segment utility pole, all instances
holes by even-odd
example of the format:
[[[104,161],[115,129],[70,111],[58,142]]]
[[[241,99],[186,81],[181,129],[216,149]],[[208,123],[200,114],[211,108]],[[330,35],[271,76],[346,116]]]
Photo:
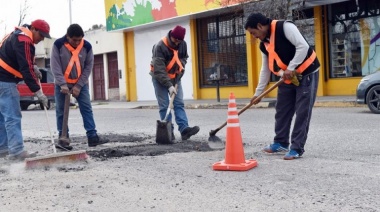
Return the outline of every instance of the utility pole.
[[[68,0],[69,2],[69,14],[70,26],[72,23],[72,9],[71,4],[72,0]]]

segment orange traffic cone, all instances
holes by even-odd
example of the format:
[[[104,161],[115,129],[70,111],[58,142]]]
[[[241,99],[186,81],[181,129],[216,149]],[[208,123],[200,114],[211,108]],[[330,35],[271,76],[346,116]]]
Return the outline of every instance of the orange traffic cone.
[[[244,171],[248,170],[257,166],[257,161],[252,159],[248,160],[245,160],[244,151],[243,147],[240,127],[238,115],[235,98],[234,94],[231,91],[230,95],[228,107],[227,132],[226,137],[225,160],[219,162],[213,163],[213,170],[219,170],[240,171]]]

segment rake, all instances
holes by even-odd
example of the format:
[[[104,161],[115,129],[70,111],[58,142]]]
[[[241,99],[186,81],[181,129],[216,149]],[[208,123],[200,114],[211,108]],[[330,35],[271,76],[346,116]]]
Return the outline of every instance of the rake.
[[[211,130],[209,134],[210,136],[208,140],[208,141],[217,142],[222,140],[220,138],[216,136],[216,133],[221,130],[221,129],[227,125],[227,121],[221,125],[221,126],[214,130]],[[270,92],[276,88],[285,81],[281,78],[280,80],[266,90],[260,95],[255,99],[260,100]],[[242,114],[245,111],[253,105],[254,104],[250,103],[248,104],[238,112],[238,115]]]

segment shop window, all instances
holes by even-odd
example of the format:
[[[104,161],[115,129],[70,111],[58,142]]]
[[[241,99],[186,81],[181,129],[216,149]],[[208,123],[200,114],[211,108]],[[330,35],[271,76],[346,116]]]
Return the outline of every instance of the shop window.
[[[378,0],[362,0],[352,1],[329,5],[329,22],[330,76],[332,78],[348,77],[365,76],[374,72],[380,70],[380,4]]]
[[[246,41],[243,19],[242,15],[233,14],[231,15],[223,15],[204,18],[197,20],[198,42],[199,42],[198,53],[200,83],[201,87],[211,87],[216,86],[216,80],[219,81],[220,86],[235,86],[248,85],[247,70]]]

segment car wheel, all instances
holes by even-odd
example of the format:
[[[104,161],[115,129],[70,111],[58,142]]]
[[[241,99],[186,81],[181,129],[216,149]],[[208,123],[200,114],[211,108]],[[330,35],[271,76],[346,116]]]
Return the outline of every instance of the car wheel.
[[[48,101],[48,105],[46,109],[49,110],[51,107],[51,101]],[[40,103],[40,106],[41,110],[44,110],[44,107],[42,103]]]
[[[379,114],[380,114],[380,85],[375,85],[377,86],[372,87],[367,94],[366,99],[367,104],[372,113]]]
[[[23,102],[20,103],[21,110],[27,110],[30,104]]]

